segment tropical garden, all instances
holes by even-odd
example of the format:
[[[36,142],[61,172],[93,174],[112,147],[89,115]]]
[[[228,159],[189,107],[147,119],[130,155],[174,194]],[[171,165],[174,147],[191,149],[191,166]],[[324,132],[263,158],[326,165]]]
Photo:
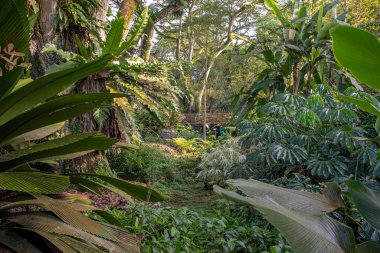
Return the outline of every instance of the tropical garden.
[[[184,252],[325,253],[380,253],[380,0],[33,0],[1,0],[0,8],[0,252],[32,253],[43,252],[124,252],[180,253]]]

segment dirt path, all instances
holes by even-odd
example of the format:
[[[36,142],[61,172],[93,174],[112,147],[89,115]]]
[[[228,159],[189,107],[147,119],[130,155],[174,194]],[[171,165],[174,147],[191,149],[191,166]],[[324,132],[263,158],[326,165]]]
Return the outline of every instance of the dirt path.
[[[167,203],[172,206],[177,207],[187,207],[207,209],[210,204],[217,199],[216,194],[211,190],[205,190],[202,183],[196,184],[183,186],[185,187],[179,191],[173,192],[171,199]]]

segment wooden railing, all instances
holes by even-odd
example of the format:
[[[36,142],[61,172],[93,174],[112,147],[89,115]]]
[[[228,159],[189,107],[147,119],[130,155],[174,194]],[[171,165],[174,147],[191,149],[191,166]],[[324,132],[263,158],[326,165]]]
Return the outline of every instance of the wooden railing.
[[[228,113],[208,113],[210,114],[206,114],[206,123],[209,124],[225,124],[229,122],[231,117],[232,116]],[[199,125],[203,124],[204,115],[203,114],[193,113],[184,113],[180,123],[187,123],[193,125]]]

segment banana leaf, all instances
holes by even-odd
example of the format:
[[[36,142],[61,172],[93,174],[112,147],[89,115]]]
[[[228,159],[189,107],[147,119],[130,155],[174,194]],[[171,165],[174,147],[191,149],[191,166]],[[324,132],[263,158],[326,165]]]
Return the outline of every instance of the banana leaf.
[[[244,204],[252,206],[263,214],[266,219],[276,227],[287,240],[294,251],[301,253],[307,252],[312,253],[322,252],[345,253],[353,253],[355,250],[355,238],[353,232],[350,228],[326,215],[326,213],[330,212],[341,206],[342,201],[338,201],[340,193],[336,185],[328,185],[326,190],[323,195],[303,192],[296,193],[295,191],[281,188],[262,183],[254,180],[233,180],[228,182],[242,191],[245,196],[215,186],[214,189],[217,193],[231,200]],[[339,203],[334,203],[335,199]]]

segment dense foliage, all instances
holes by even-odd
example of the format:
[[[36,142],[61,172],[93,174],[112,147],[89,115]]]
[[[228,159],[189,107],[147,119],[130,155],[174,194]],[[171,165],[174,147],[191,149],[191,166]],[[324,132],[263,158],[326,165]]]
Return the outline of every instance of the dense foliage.
[[[122,211],[114,210],[111,212],[123,226],[142,238],[143,252],[208,252],[211,250],[217,252],[259,252],[268,251],[273,248],[272,252],[287,252],[287,246],[280,243],[282,239],[278,235],[276,231],[262,223],[258,216],[252,216],[248,208],[240,208],[234,207],[225,202],[222,202],[217,205],[223,206],[223,211],[217,211],[218,207],[212,209],[213,213],[205,212],[199,212],[186,208],[174,209],[157,205],[135,205],[128,207],[127,214]],[[261,229],[260,224],[267,227]]]
[[[362,112],[350,104],[341,100],[333,89],[325,85],[316,85],[307,98],[297,94],[280,94],[276,96],[269,102],[258,108],[258,115],[254,122],[248,123],[242,126],[242,145],[248,150],[247,159],[251,172],[247,175],[256,175],[256,177],[281,176],[286,169],[288,174],[293,171],[304,173],[319,177],[316,181],[334,178],[354,176],[356,178],[370,176],[378,177],[377,152],[377,145],[364,139],[373,138],[377,136],[375,129],[369,123],[374,120],[372,116]],[[362,97],[378,101],[375,97],[348,88],[344,94],[351,96]]]
[[[120,177],[130,180],[134,180],[142,182],[156,182],[164,179],[170,181],[176,174],[176,169],[177,165],[174,159],[165,154],[159,149],[147,146],[142,146],[133,150],[122,151],[119,153],[114,152],[110,153],[108,159],[112,170]]]

